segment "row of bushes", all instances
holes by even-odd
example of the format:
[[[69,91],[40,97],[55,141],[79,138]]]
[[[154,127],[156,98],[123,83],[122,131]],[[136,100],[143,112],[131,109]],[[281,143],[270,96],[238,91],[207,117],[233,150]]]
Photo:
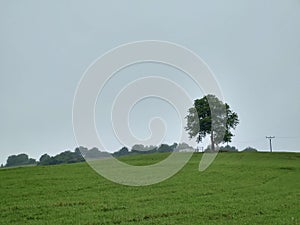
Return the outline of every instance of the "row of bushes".
[[[95,148],[90,149],[83,147],[79,147],[74,150],[74,152],[70,151],[65,151],[53,156],[47,154],[43,154],[38,161],[34,159],[30,158],[24,153],[17,155],[13,155],[8,157],[5,167],[19,166],[22,165],[51,165],[73,163],[82,162],[86,159],[95,159],[107,157],[111,156],[117,157],[129,155],[140,154],[144,154],[157,153],[179,151],[189,149],[194,152],[193,148],[184,143],[179,144],[175,143],[171,145],[165,144],[161,144],[159,147],[155,146],[146,146],[139,144],[133,146],[130,151],[127,147],[120,148],[120,150],[111,154],[107,152],[102,152]],[[219,152],[238,152],[238,150],[233,146],[226,145],[228,146],[220,147]],[[253,148],[249,147],[243,150],[245,152],[256,152],[257,150]],[[208,147],[204,152],[209,152],[210,148]],[[1,167],[4,167],[2,164]]]
[[[237,152],[239,151],[236,147],[227,145],[225,146],[221,146],[219,150],[221,152]],[[257,152],[258,150],[254,148],[250,147],[248,147],[243,150],[241,151],[244,152]]]
[[[32,158],[29,158],[27,154],[21,153],[23,154],[16,155],[12,155],[8,157],[7,162],[5,166],[8,167],[10,167],[18,165],[29,165],[36,164],[36,160]],[[0,166],[3,167],[3,165]]]

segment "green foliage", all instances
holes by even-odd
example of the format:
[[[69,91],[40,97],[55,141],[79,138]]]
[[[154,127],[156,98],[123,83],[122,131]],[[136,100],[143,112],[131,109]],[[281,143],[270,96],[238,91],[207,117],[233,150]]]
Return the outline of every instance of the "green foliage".
[[[77,147],[75,150],[75,153],[80,156],[82,155],[85,156],[88,152],[89,151],[88,148],[80,146],[81,147]]]
[[[238,149],[236,147],[228,145],[224,146],[221,146],[219,150],[221,152],[238,152]]]
[[[41,156],[37,165],[48,165],[65,164],[83,162],[87,159],[88,160],[93,159],[98,159],[108,157],[111,155],[115,157],[125,156],[126,155],[145,154],[169,152],[173,152],[176,148],[178,150],[186,148],[192,148],[183,142],[179,144],[175,143],[171,145],[163,144],[158,147],[156,146],[146,146],[139,144],[133,145],[131,152],[125,146],[118,151],[111,154],[107,152],[100,151],[96,148],[89,149],[81,146],[75,149],[74,152],[70,151],[65,151],[53,156],[47,155],[49,154],[44,154]],[[8,157],[8,162],[6,166],[18,166],[23,165],[36,164],[36,160],[27,158],[29,157],[25,154],[21,154],[17,156],[13,155]]]
[[[138,154],[148,154],[157,153],[172,152],[177,148],[178,144],[176,143],[175,143],[171,145],[165,144],[161,144],[159,147],[151,145],[149,146],[145,146],[141,144],[137,144],[132,147],[131,151],[129,151],[128,150],[127,155]],[[123,155],[125,155],[124,153]]]
[[[199,161],[202,157],[202,153],[196,153],[185,167],[173,177],[161,183],[150,186],[138,187],[122,186],[109,181],[97,174],[85,163],[50,166],[29,167],[5,169],[0,169],[0,194],[1,198],[0,211],[0,224],[124,224],[128,225],[135,224],[229,224],[271,224],[300,224],[299,202],[300,178],[300,158],[299,153],[243,153],[219,154],[213,164],[204,172],[198,172]],[[163,159],[168,153],[142,154],[120,158],[127,163],[138,165],[153,164]]]
[[[129,151],[127,147],[122,147],[119,151],[115,152],[112,154],[114,157],[118,157],[126,155],[130,154],[129,153]]]
[[[109,157],[110,154],[109,153],[100,151],[96,148],[91,148],[93,149],[88,150],[84,156],[85,158],[90,159],[98,159],[102,158]]]
[[[207,135],[210,135],[211,141],[211,147],[214,152],[215,148],[215,144],[218,144],[227,142],[231,142],[233,135],[230,129],[235,129],[239,122],[237,114],[231,110],[228,104],[221,101],[214,95],[207,95],[200,99],[195,99],[193,107],[189,109],[187,117],[187,125],[185,129],[188,131],[190,138],[197,137],[197,143],[201,142]]]
[[[51,158],[48,154],[44,154],[40,157],[38,165],[50,165],[51,163],[50,164]]]
[[[74,152],[69,151],[65,151],[53,157],[53,160],[57,163],[55,164],[69,163],[73,163],[77,162],[82,161],[82,157],[78,158],[78,155]]]
[[[152,145],[148,146],[145,146],[141,144],[136,144],[132,147],[131,152],[137,154],[141,154],[146,153],[144,154],[155,153],[157,151],[157,147]]]
[[[27,154],[21,153],[23,154],[16,155],[12,155],[8,157],[7,162],[5,166],[5,167],[9,167],[18,166],[27,165],[36,164],[36,160],[31,158],[29,158]]]
[[[243,152],[258,152],[258,150],[252,147],[248,147],[244,149]]]
[[[177,143],[172,144],[174,145],[161,144],[157,150],[157,152],[162,152],[160,153],[165,152],[173,152],[176,148],[178,145]]]
[[[52,157],[47,154],[42,155],[40,158],[38,165],[50,165],[63,164],[70,163],[83,162],[84,160],[79,150],[79,149],[76,148],[74,152],[69,151],[65,151],[57,155]]]
[[[192,149],[193,151],[193,148],[186,143],[182,142],[184,143],[179,143],[176,148],[178,151],[188,149]]]

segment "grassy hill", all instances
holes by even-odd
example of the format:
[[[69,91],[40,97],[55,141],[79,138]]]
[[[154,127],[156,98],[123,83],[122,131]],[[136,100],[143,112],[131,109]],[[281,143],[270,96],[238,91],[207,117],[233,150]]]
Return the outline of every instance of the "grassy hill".
[[[0,224],[273,224],[300,224],[300,153],[220,153],[212,165],[204,172],[198,172],[198,166],[202,153],[194,154],[190,161],[178,174],[163,182],[155,185],[143,187],[136,187],[122,186],[111,182],[101,177],[85,163],[64,165],[1,169],[0,174]],[[167,156],[162,154],[141,155],[125,157],[120,160],[136,165],[152,164]]]

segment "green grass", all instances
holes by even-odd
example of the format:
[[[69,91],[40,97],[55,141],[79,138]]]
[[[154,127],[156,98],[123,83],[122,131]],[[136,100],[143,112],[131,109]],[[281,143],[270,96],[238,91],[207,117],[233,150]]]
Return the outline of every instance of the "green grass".
[[[178,174],[163,182],[152,186],[136,187],[122,186],[111,182],[101,177],[85,163],[41,167],[43,166],[6,169],[0,169],[0,224],[273,224],[300,224],[300,153],[220,153],[209,168],[203,172],[198,172],[198,166],[201,154],[194,154],[190,161]],[[136,165],[152,164],[167,156],[163,154],[154,154],[152,155],[140,155],[120,158],[121,160]]]

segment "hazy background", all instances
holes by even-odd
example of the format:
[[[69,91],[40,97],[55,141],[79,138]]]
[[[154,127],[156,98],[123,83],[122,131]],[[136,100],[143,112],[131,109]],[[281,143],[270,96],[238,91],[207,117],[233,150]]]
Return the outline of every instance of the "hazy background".
[[[241,122],[235,132],[233,144],[241,149],[250,146],[263,150],[269,149],[265,135],[275,135],[274,151],[284,150],[293,151],[299,150],[300,138],[299,120],[300,110],[299,98],[300,78],[300,0],[293,0],[203,1],[62,1],[8,1],[0,0],[0,7],[0,126],[0,163],[5,163],[7,156],[24,152],[37,159],[42,153],[55,154],[67,149],[73,150],[76,145],[72,128],[72,103],[76,87],[83,73],[90,63],[110,49],[127,42],[149,39],[165,40],[183,45],[197,53],[212,69],[218,81],[227,103],[239,114]],[[174,75],[168,68],[162,69],[153,66],[148,73],[163,73],[167,76],[177,76],[177,81],[189,84],[180,74]],[[121,71],[125,77],[131,73],[138,77],[140,73],[139,67],[130,71]],[[202,93],[194,92],[190,86],[194,98],[202,97]],[[112,141],[111,146],[112,150],[117,150],[118,144]],[[109,127],[103,126],[99,129],[107,129],[108,143],[110,135]],[[138,132],[144,132],[138,125],[134,128]],[[146,72],[149,65],[145,65],[143,71]],[[96,110],[101,110],[100,101]],[[119,81],[110,86],[115,88]]]

